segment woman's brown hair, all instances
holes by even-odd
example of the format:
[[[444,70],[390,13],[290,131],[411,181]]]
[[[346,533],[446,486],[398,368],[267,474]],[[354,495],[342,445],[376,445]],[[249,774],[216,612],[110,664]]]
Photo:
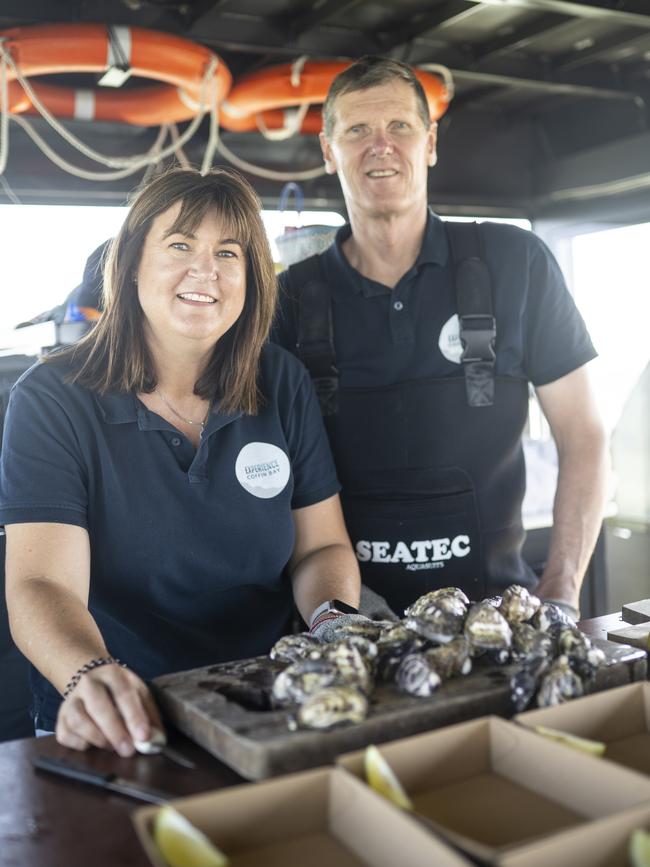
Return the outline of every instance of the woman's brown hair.
[[[210,361],[195,385],[194,392],[204,398],[218,400],[220,411],[256,414],[259,404],[257,377],[260,352],[270,329],[276,303],[276,277],[270,249],[260,214],[260,203],[251,185],[235,171],[218,168],[203,176],[196,169],[171,169],[153,180],[136,195],[126,220],[110,247],[106,261],[104,285],[104,312],[95,329],[77,344],[49,357],[53,361],[63,358],[73,363],[74,371],[68,379],[98,392],[151,393],[157,384],[155,367],[145,339],[144,318],[135,281],[145,240],[155,218],[178,202],[183,203],[171,231],[190,235],[209,210],[214,212],[243,247],[247,261],[245,303],[240,317],[216,344]]]

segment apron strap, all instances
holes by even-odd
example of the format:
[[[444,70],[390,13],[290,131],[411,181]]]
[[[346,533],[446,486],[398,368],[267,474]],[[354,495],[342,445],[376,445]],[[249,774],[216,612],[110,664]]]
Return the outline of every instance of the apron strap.
[[[320,262],[320,256],[316,254],[290,267],[286,273],[292,295],[298,300],[297,336],[297,355],[307,368],[313,381],[323,416],[330,416],[338,412],[338,397],[339,375],[336,363],[333,332],[331,290],[324,277]]]
[[[457,306],[460,325],[460,338],[463,348],[461,359],[463,367],[468,405],[474,407],[491,406],[494,402],[496,321],[493,313],[491,277],[485,261],[482,236],[477,223],[468,224],[447,222],[446,227],[452,257]]]

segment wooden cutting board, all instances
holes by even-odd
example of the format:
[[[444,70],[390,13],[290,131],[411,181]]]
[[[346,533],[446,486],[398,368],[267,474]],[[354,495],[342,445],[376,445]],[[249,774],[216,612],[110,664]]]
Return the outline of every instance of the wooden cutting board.
[[[510,717],[515,712],[510,700],[509,679],[516,667],[476,667],[470,675],[449,680],[431,698],[420,699],[401,694],[392,686],[383,685],[373,692],[368,718],[361,723],[324,732],[306,731],[291,732],[288,728],[289,711],[269,708],[268,696],[275,674],[284,667],[263,656],[251,659],[220,664],[159,677],[153,681],[153,688],[168,719],[185,734],[246,778],[255,780],[330,763],[340,754],[359,749],[371,743],[379,743],[488,714]],[[645,679],[647,655],[643,651],[606,641],[595,640],[594,644],[604,649],[606,660],[590,690],[597,691]]]

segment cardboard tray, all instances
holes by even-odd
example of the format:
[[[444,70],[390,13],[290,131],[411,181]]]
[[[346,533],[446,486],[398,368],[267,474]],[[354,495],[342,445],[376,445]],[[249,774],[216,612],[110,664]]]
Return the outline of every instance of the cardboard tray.
[[[630,836],[635,829],[650,831],[650,805],[645,805],[602,820],[597,821],[538,842],[505,855],[497,860],[499,867],[588,867],[629,867],[628,846]]]
[[[359,724],[323,732],[305,731],[291,732],[288,728],[289,712],[282,710],[263,710],[262,694],[272,681],[273,670],[266,656],[226,663],[160,677],[153,680],[153,688],[160,705],[170,721],[185,734],[246,778],[256,780],[330,763],[340,754],[358,749],[370,743],[381,743],[458,722],[491,714],[509,717],[514,713],[510,698],[509,678],[516,667],[477,667],[470,675],[449,680],[429,699],[420,699],[401,694],[393,686],[380,686],[373,695],[368,719]],[[605,652],[606,664],[598,673],[593,689],[600,690],[646,678],[646,654],[642,651],[604,641],[595,641]]]
[[[643,803],[650,806],[650,779],[609,763],[602,762],[539,737],[519,726],[494,717],[490,717],[384,745],[381,752],[412,799],[416,812],[427,821],[432,830],[480,861],[494,863],[501,857],[533,842]],[[340,757],[338,764],[361,781],[364,777],[363,751]],[[407,813],[404,817],[417,826],[421,822]]]
[[[236,787],[170,802],[188,819],[211,838],[229,858],[231,867],[326,867],[467,867],[471,863],[430,834],[428,830],[407,820],[403,813],[384,800],[374,797],[368,788],[339,769],[304,772],[274,781]],[[154,867],[167,867],[152,839],[153,821],[158,807],[136,809],[132,816],[136,831]]]
[[[650,776],[650,683],[646,681],[613,689],[606,692],[588,696],[557,707],[531,711],[518,715],[515,719],[527,727],[544,726],[605,743],[607,747],[603,758]]]

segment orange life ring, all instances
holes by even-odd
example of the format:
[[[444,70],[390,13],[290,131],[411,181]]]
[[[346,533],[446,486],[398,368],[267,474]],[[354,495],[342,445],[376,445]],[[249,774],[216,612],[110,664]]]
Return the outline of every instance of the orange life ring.
[[[283,109],[294,106],[321,105],[324,101],[333,79],[341,72],[350,66],[352,62],[309,61],[304,64],[292,83],[293,64],[285,64],[265,69],[247,76],[236,82],[224,103],[220,106],[220,123],[228,131],[250,131],[259,129],[259,119],[269,130],[284,127],[286,120]],[[428,101],[432,121],[440,118],[447,109],[452,96],[445,84],[438,76],[422,70],[415,70],[415,74],[423,87]],[[309,109],[301,128],[302,133],[320,132],[321,127],[321,110]]]
[[[209,49],[174,35],[137,28],[113,27],[114,41],[110,39],[108,27],[100,24],[52,25],[14,28],[1,33],[4,43],[24,77],[73,72],[94,73],[103,72],[121,60],[114,53],[116,41],[134,76],[159,81],[160,85],[121,89],[99,87],[90,91],[30,82],[36,94],[54,115],[61,118],[116,121],[147,126],[189,120],[197,114],[202,82],[211,62],[216,61],[214,80],[215,94],[218,103],[224,99],[232,85],[232,76],[223,61]],[[33,114],[37,111],[9,68],[10,91],[9,112]],[[204,99],[209,100],[210,93],[206,86]]]

